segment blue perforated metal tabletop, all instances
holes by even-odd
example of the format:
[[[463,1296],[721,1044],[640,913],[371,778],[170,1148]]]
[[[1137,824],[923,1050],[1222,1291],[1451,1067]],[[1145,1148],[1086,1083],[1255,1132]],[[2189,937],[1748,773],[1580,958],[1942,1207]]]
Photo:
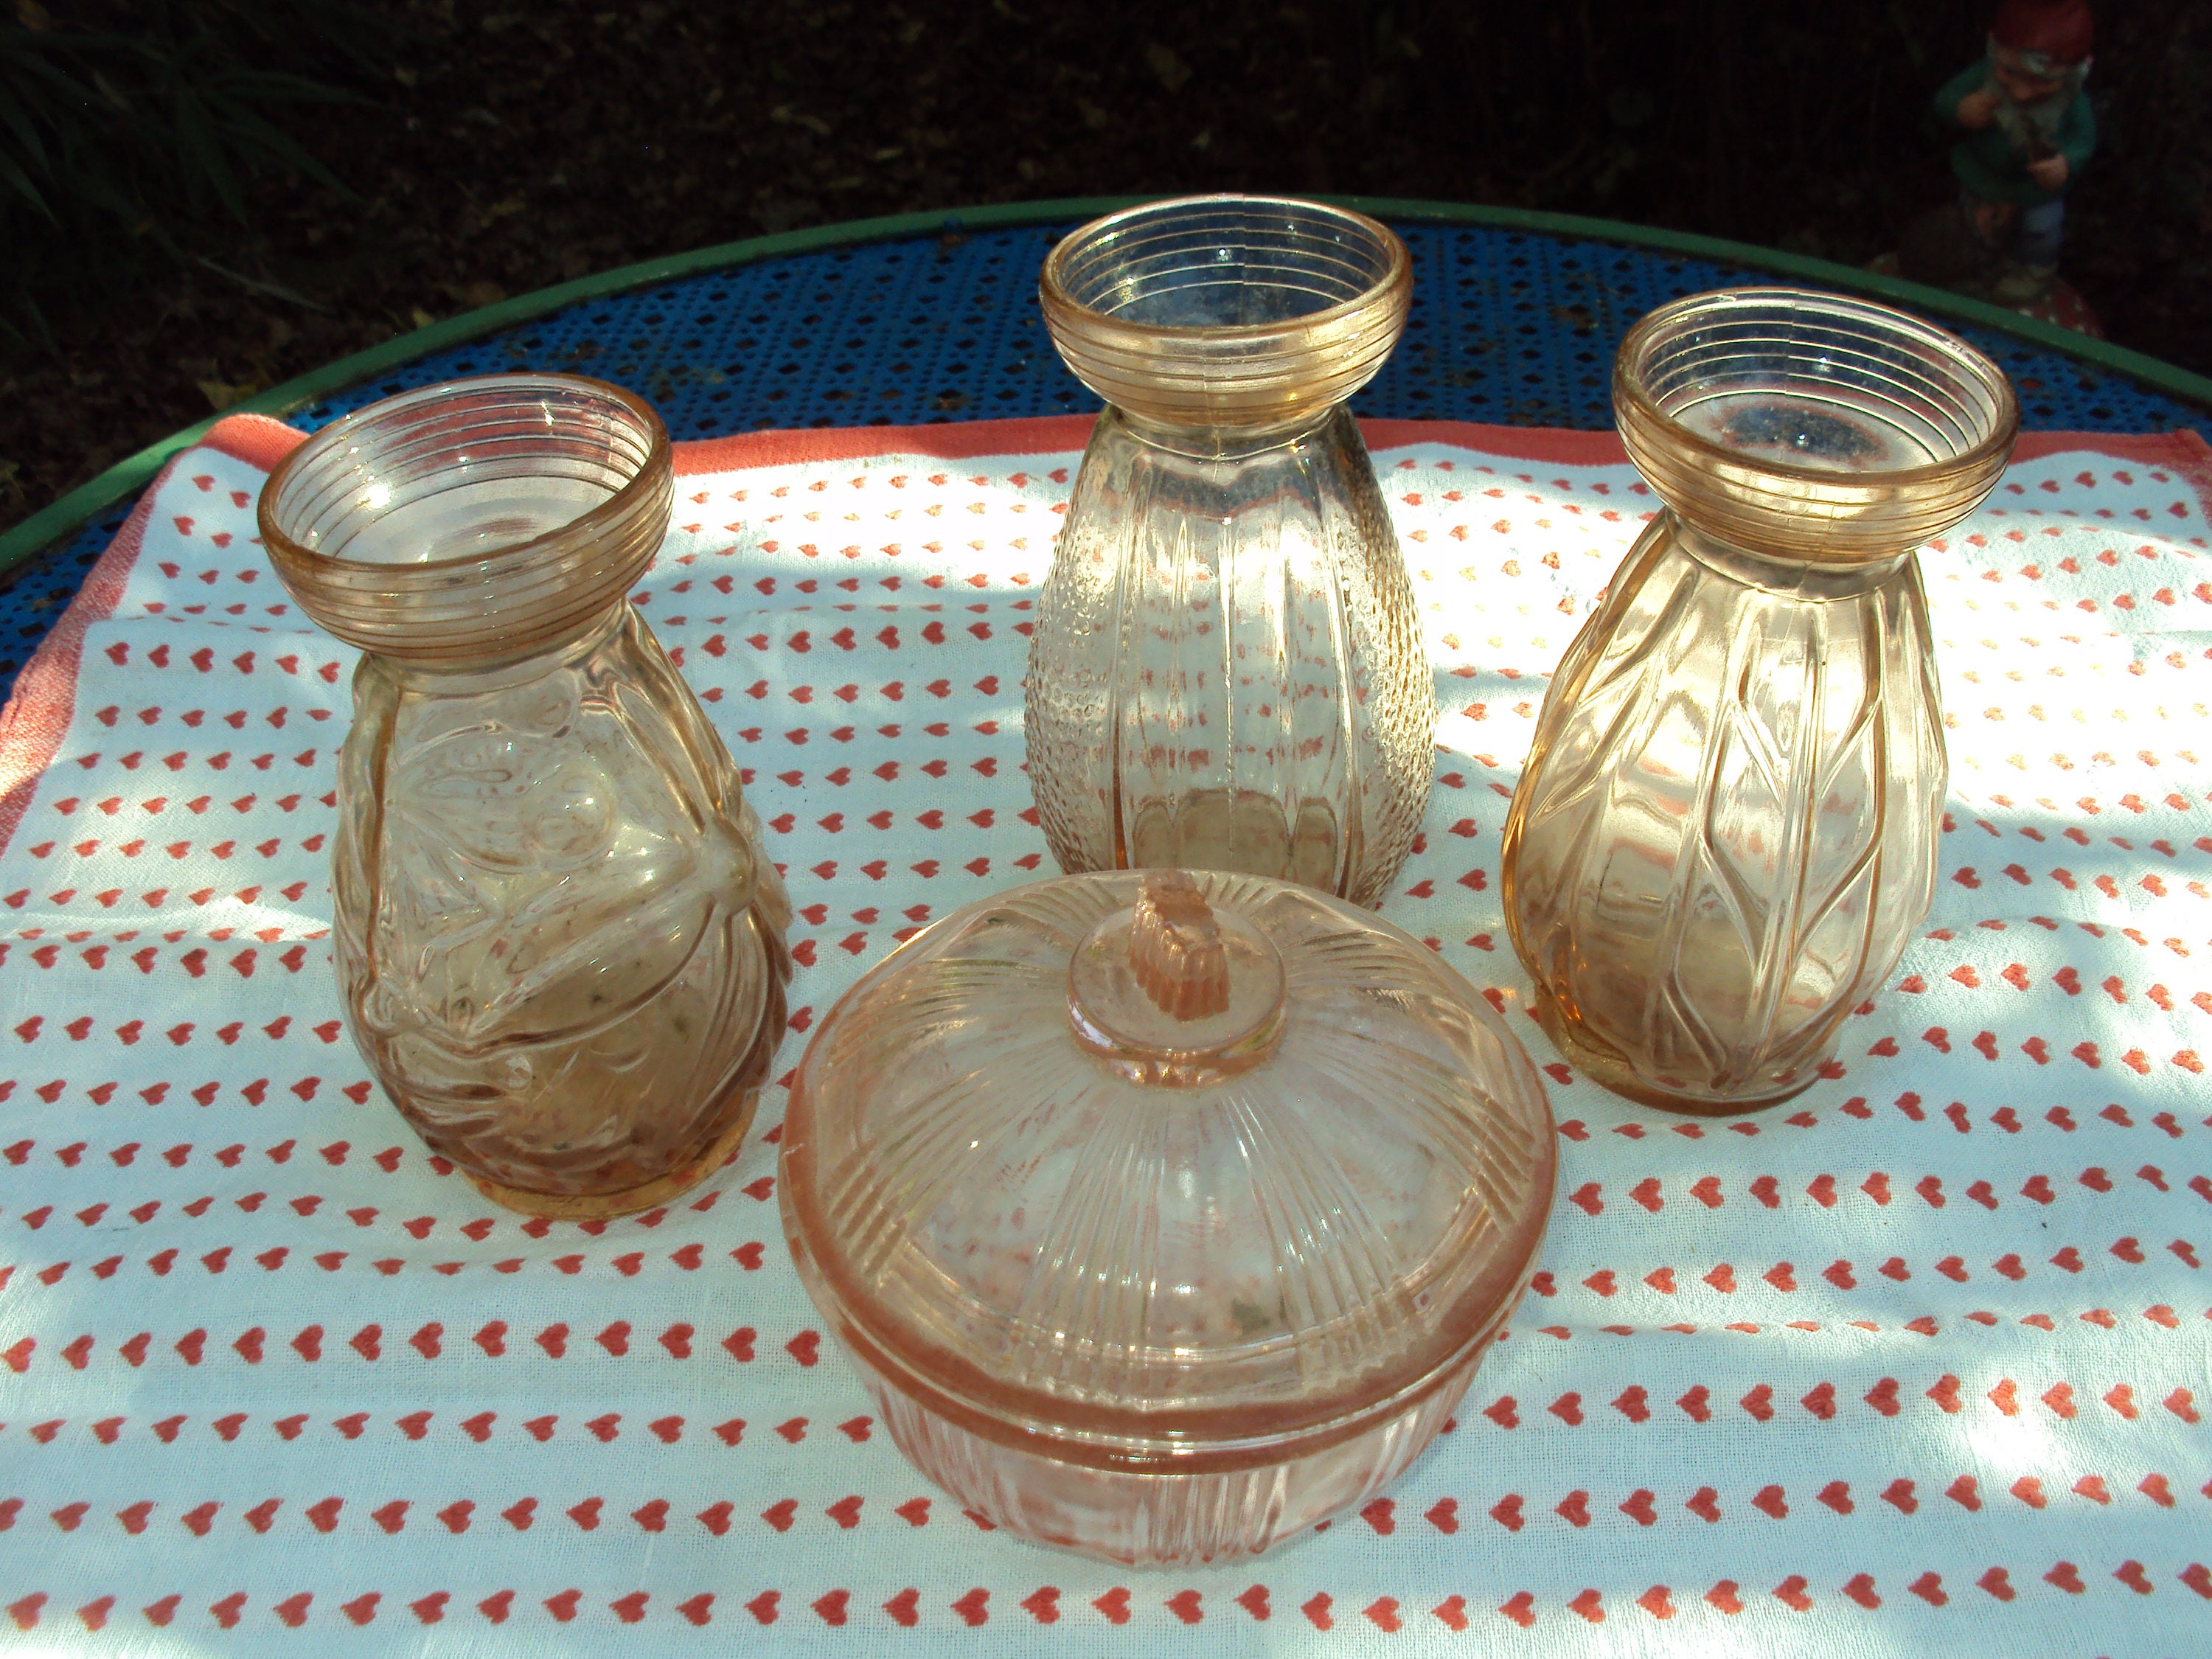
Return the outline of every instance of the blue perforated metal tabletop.
[[[422,356],[286,414],[309,431],[390,393],[457,376],[524,368],[586,373],[630,387],[655,404],[679,441],[761,428],[969,421],[1087,410],[1097,401],[1066,371],[1048,343],[1034,299],[1040,262],[1071,221],[924,235],[759,260],[568,306],[503,332]],[[1399,222],[1415,258],[1415,304],[1402,344],[1353,405],[1361,415],[1601,429],[1610,425],[1609,364],[1627,327],[1652,306],[1706,289],[1776,281],[1771,272],[1580,238],[1484,225]],[[2113,372],[1999,330],[1944,320],[1993,356],[2015,380],[2027,428],[2149,433],[2208,423],[2205,411]],[[64,608],[133,504],[122,499],[47,551],[0,596],[0,696]]]

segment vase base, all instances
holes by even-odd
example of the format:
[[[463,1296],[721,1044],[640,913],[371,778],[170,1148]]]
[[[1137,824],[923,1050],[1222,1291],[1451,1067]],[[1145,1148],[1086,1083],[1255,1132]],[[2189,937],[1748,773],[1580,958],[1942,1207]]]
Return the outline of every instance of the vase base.
[[[541,1192],[504,1185],[464,1171],[471,1186],[485,1198],[511,1211],[553,1220],[585,1220],[611,1218],[641,1211],[678,1198],[723,1166],[738,1152],[750,1127],[757,1103],[758,1085],[740,1085],[743,1098],[727,1124],[678,1160],[669,1170],[650,1181],[611,1193],[571,1194]]]
[[[1818,1063],[1808,1066],[1804,1079],[1776,1092],[1739,1097],[1716,1097],[1673,1091],[1648,1080],[1583,1036],[1577,1023],[1561,1010],[1559,1001],[1540,986],[1534,994],[1534,1010],[1538,1021],[1569,1065],[1613,1092],[1638,1103],[1680,1114],[1702,1116],[1733,1116],[1770,1109],[1797,1097],[1819,1079]]]

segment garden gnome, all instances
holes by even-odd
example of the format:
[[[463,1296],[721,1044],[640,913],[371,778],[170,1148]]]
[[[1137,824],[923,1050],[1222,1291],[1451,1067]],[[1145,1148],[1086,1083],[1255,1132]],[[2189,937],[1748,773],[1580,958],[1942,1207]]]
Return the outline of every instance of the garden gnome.
[[[2004,0],[1990,30],[1985,58],[1954,76],[1935,96],[1937,118],[1963,134],[1950,153],[1953,169],[1960,185],[1957,221],[1981,248],[1992,298],[2007,305],[2033,304],[2050,294],[2055,277],[2064,217],[2064,195],[2095,149],[2095,123],[2081,84],[2090,66],[2094,23],[2086,0]],[[1960,274],[1931,274],[1936,280],[1956,281]]]

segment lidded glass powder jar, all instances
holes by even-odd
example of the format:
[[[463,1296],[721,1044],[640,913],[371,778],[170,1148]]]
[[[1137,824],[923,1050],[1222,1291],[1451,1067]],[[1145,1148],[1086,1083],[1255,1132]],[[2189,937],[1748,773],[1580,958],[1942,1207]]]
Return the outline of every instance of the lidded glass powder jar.
[[[1058,878],[1011,890],[948,915],[861,978],[819,1028],[797,1073],[782,1132],[781,1188],[786,1231],[805,1285],[854,1362],[900,1449],[961,1504],[1022,1536],[1134,1565],[1249,1557],[1371,1496],[1398,1476],[1446,1422],[1531,1273],[1553,1198],[1555,1135],[1542,1084],[1526,1054],[1486,1000],[1427,947],[1351,903],[1282,881],[1227,872],[1150,870]]]
[[[661,1203],[716,1170],[739,1145],[784,1024],[788,903],[724,744],[628,596],[665,536],[672,497],[672,448],[659,417],[631,393],[581,377],[514,374],[436,386],[372,404],[309,438],[271,474],[258,503],[260,535],[281,578],[310,618],[364,652],[354,675],[354,718],[339,758],[333,873],[335,946],[344,1009],[358,1047],[404,1117],[491,1200],[537,1215],[589,1219]]]
[[[1536,988],[1535,1012],[1565,1057],[1607,1087],[1650,1104],[1692,1112],[1737,1112],[1784,1101],[1816,1080],[1850,1011],[1880,988],[1930,906],[1948,776],[1941,708],[1917,548],[1955,526],[1996,484],[2018,432],[2018,403],[2002,370],[1962,340],[1906,314],[1867,301],[1797,289],[1760,289],[1698,295],[1653,311],[1623,341],[1614,370],[1613,405],[1628,455],[1663,504],[1552,678],[1504,829],[1501,884],[1509,931]]]
[[[1106,401],[1083,459],[1039,601],[1026,685],[1027,765],[1044,835],[1063,871],[1175,866],[1238,870],[1303,882],[1365,904],[1378,902],[1411,848],[1431,782],[1436,702],[1409,579],[1369,455],[1346,402],[1383,365],[1406,324],[1413,285],[1407,248],[1387,227],[1359,213],[1299,200],[1223,195],[1154,203],[1097,220],[1064,238],[1043,263],[1039,301],[1054,344],[1074,374]]]

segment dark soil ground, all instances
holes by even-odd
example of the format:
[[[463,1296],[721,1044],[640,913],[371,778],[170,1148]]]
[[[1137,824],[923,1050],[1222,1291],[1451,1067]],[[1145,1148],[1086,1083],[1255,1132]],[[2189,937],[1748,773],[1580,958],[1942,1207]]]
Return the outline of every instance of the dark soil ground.
[[[353,191],[269,177],[208,263],[157,262],[132,282],[84,279],[49,295],[50,343],[0,345],[0,527],[17,520],[122,456],[257,389],[458,310],[655,255],[773,231],[898,211],[1022,199],[1194,188],[1351,192],[1510,204],[1659,223],[1859,262],[1893,245],[1903,222],[1950,192],[1942,140],[1924,114],[1933,88],[1980,52],[1983,11],[1945,0],[1836,0],[1814,7],[1747,0],[1558,0],[1540,7],[1473,6],[1446,1],[1077,4],[1071,0],[907,0],[905,4],[580,0],[368,0],[382,23],[384,65],[334,72],[359,98],[285,123]],[[2119,342],[2212,374],[2212,9],[2190,0],[2107,1],[2094,77],[2103,147],[2072,196],[2065,268]]]

